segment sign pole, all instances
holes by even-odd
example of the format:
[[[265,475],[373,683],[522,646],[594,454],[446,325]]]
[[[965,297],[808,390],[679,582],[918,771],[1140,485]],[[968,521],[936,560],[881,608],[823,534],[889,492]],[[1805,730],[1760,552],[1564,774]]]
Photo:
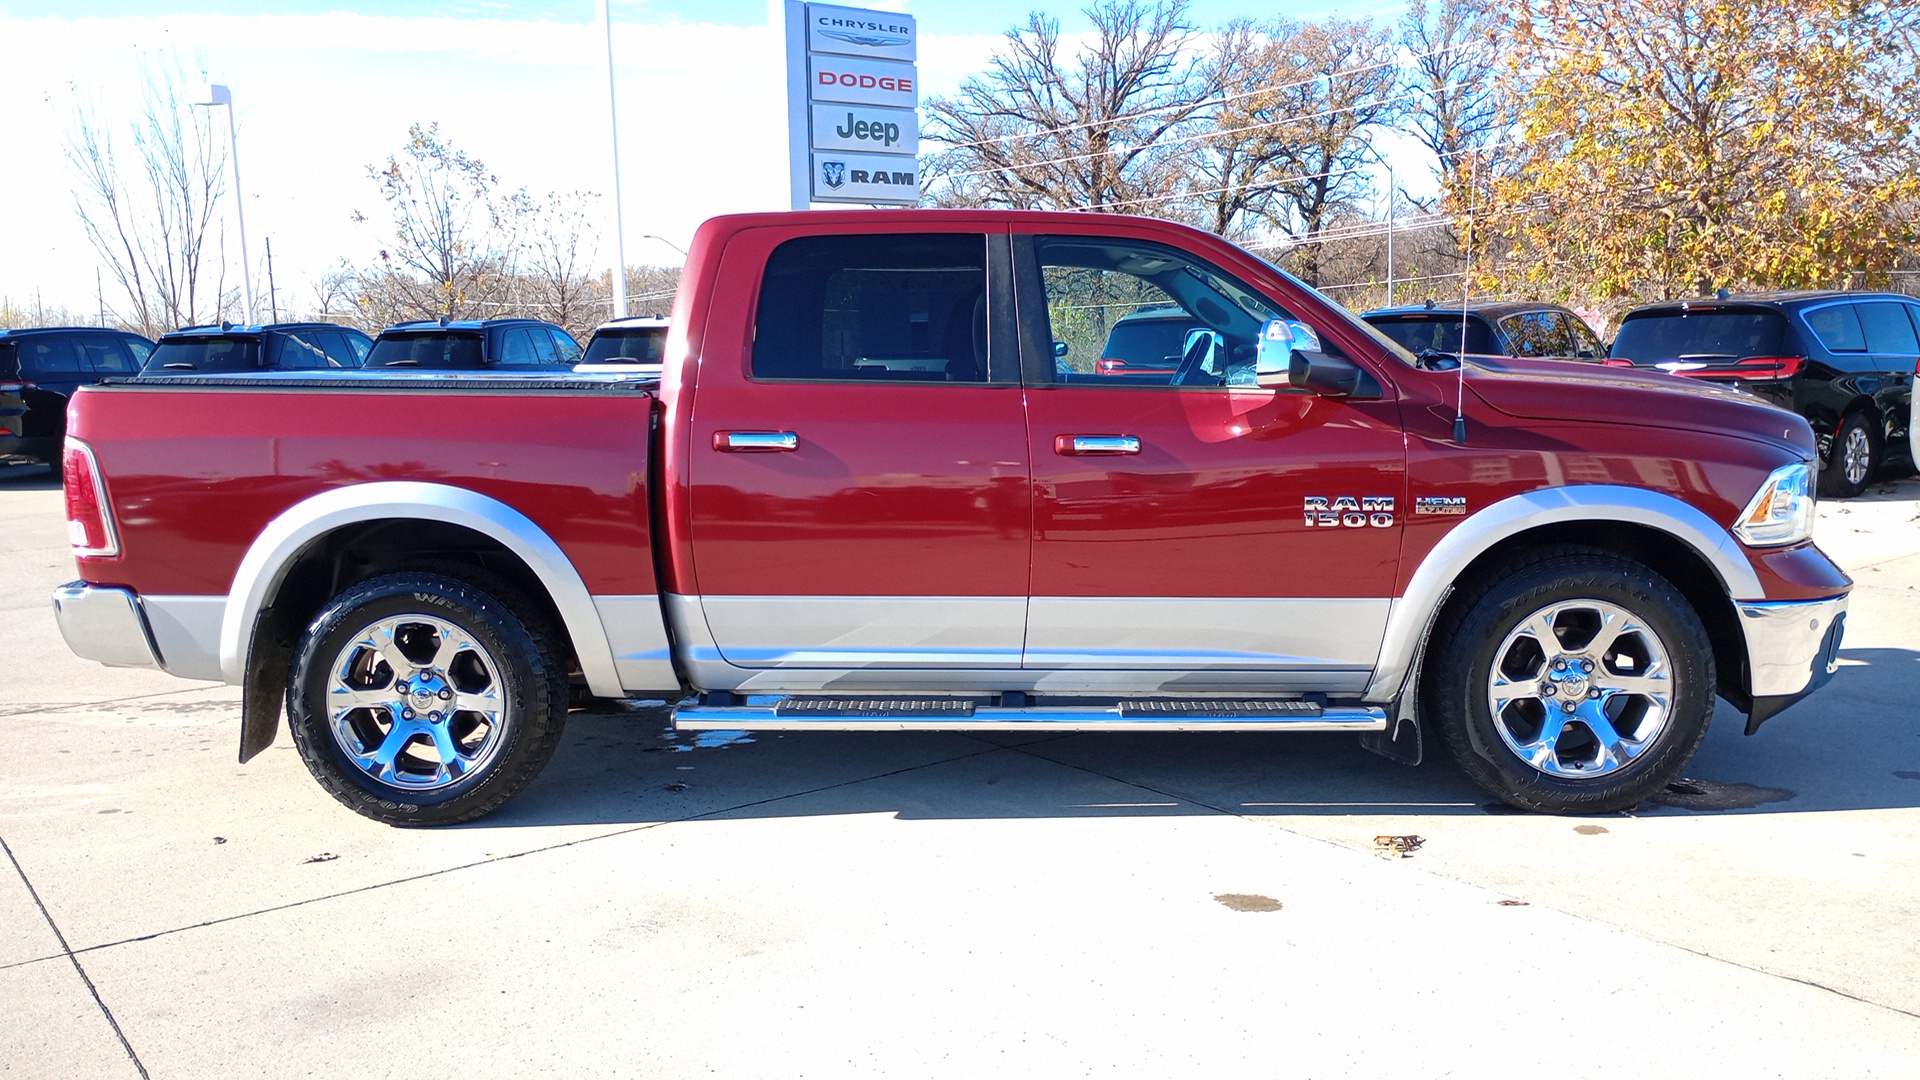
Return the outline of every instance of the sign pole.
[[[789,151],[790,209],[805,210],[811,207],[809,102],[807,82],[807,33],[806,4],[801,0],[784,0],[784,50],[786,75]]]

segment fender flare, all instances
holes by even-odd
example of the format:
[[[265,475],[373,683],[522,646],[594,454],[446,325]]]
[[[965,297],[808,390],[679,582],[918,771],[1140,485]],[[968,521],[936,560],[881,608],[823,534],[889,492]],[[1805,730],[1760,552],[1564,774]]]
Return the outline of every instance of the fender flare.
[[[1400,694],[1413,667],[1419,645],[1449,590],[1473,561],[1504,540],[1539,527],[1577,521],[1624,522],[1650,527],[1683,542],[1713,569],[1730,600],[1761,598],[1763,592],[1757,575],[1732,534],[1700,510],[1673,495],[1638,487],[1596,484],[1545,488],[1510,496],[1477,511],[1458,524],[1428,553],[1391,609],[1376,669],[1363,698],[1371,702],[1388,702]]]
[[[225,605],[220,636],[220,667],[228,683],[242,684],[257,614],[276,595],[291,563],[314,542],[341,527],[376,520],[407,519],[442,522],[464,527],[492,538],[523,561],[537,576],[560,614],[591,692],[601,697],[623,697],[610,643],[584,581],[558,544],[524,514],[495,498],[452,485],[410,481],[378,481],[331,489],[297,503],[275,516],[253,541],[236,571]]]

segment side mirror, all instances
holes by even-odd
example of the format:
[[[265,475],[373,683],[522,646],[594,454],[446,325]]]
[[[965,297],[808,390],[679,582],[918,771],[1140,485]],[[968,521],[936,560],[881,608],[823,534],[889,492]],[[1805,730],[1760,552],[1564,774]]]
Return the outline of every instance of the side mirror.
[[[1055,341],[1053,344],[1053,354],[1056,359],[1061,359],[1067,357],[1070,351],[1068,343],[1061,341]]]
[[[1306,363],[1295,351],[1296,339],[1291,322],[1271,318],[1263,325],[1255,344],[1255,383],[1265,389],[1291,389],[1300,385],[1306,377]]]

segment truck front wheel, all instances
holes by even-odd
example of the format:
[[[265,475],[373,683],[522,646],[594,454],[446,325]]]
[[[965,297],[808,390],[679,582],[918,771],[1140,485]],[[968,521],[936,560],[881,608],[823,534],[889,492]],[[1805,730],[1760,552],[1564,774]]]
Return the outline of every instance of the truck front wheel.
[[[288,709],[292,739],[310,771],[331,795],[360,814],[389,824],[440,825],[475,819],[498,807],[533,779],[556,748],[567,712],[567,676],[543,627],[518,615],[498,585],[489,590],[444,574],[411,572],[374,577],[343,592],[320,612],[295,650],[289,682]]]
[[[1447,751],[1470,778],[1509,805],[1535,811],[1589,813],[1630,808],[1676,778],[1698,748],[1711,717],[1715,682],[1711,641],[1697,613],[1670,582],[1633,560],[1591,549],[1557,548],[1527,554],[1487,574],[1457,595],[1437,625],[1425,670],[1423,707]]]

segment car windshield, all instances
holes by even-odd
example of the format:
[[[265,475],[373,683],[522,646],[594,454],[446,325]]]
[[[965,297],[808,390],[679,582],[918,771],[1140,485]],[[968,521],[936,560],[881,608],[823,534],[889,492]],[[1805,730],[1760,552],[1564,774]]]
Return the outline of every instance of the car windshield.
[[[661,363],[667,330],[664,326],[625,329],[603,329],[595,333],[585,352],[584,362],[592,363],[630,362],[649,363]]]
[[[395,366],[440,369],[470,369],[483,367],[481,334],[476,332],[448,333],[429,333],[383,336],[376,340],[364,363],[366,368],[378,368]]]
[[[258,338],[196,337],[183,340],[161,342],[149,358],[143,370],[149,372],[181,371],[220,372],[256,370],[260,367],[260,347]]]
[[[1667,309],[1627,315],[1609,354],[1641,366],[1692,359],[1721,360],[1783,355],[1787,332],[1786,320],[1782,314],[1769,308],[1702,310]]]
[[[1435,311],[1396,316],[1371,316],[1365,321],[1408,351],[1417,355],[1425,350],[1456,355],[1461,351],[1461,330],[1462,316],[1457,312]],[[1470,354],[1489,355],[1497,352],[1489,328],[1483,320],[1474,317],[1469,323],[1466,351]]]

